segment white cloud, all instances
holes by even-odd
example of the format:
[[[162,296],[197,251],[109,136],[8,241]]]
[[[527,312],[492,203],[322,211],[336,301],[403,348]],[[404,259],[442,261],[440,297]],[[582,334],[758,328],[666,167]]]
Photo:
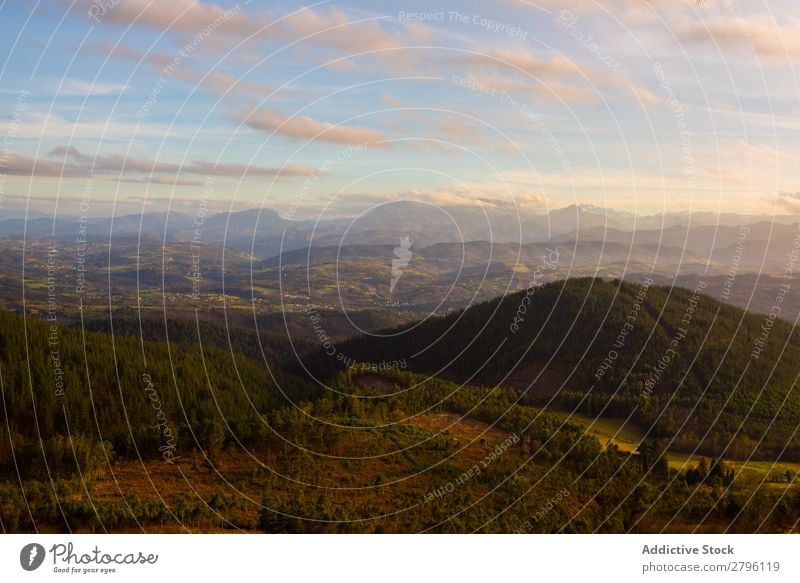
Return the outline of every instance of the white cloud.
[[[61,97],[66,96],[93,96],[116,95],[123,93],[129,89],[129,85],[125,84],[109,83],[95,83],[74,79],[66,79],[55,90],[56,94]]]
[[[773,202],[778,206],[783,208],[792,213],[800,213],[800,191],[794,192],[789,192],[783,191],[778,193]]]

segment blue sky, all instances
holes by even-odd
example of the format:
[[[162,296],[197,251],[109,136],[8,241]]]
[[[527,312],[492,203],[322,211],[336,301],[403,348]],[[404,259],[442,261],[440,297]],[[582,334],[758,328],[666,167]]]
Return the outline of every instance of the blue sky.
[[[91,214],[168,209],[189,213],[205,195],[214,211],[264,206],[299,217],[351,215],[382,201],[409,199],[445,204],[516,204],[540,211],[578,203],[646,213],[681,210],[795,214],[800,208],[800,89],[793,64],[800,56],[800,9],[796,2],[745,2],[709,0],[702,7],[682,0],[575,0],[565,5],[554,0],[485,2],[211,2],[130,0],[0,3],[0,196],[0,219],[22,209],[77,215],[80,201],[91,201]]]

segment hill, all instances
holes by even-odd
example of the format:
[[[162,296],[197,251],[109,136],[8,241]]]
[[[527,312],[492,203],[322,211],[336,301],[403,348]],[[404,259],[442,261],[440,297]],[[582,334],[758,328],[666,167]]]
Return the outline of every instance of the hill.
[[[630,418],[649,438],[668,439],[672,450],[742,459],[800,460],[797,420],[800,416],[800,392],[794,387],[800,370],[800,345],[795,328],[778,318],[781,301],[777,298],[772,315],[755,315],[705,296],[706,283],[698,278],[694,290],[585,278],[543,285],[426,321],[351,340],[340,349],[361,362],[407,361],[408,369],[475,384],[512,386],[524,392],[527,402],[580,411],[595,416]]]
[[[678,472],[667,463],[664,441],[646,440],[626,449],[616,445],[634,434],[616,435],[611,424],[585,427],[585,418],[555,415],[520,399],[526,394],[514,389],[465,386],[434,377],[398,370],[360,371],[349,369],[329,377],[322,392],[311,383],[280,369],[280,363],[253,359],[229,349],[257,340],[243,332],[226,332],[202,323],[199,330],[209,342],[192,341],[197,322],[166,322],[164,330],[174,342],[164,342],[154,322],[145,322],[143,338],[128,321],[120,324],[121,335],[70,329],[0,311],[0,377],[3,397],[0,420],[0,526],[4,532],[456,532],[721,532],[790,531],[796,527],[799,490],[787,482],[781,488],[766,479],[739,480],[730,465],[718,458],[683,464]],[[266,347],[276,356],[284,354],[280,340]],[[594,437],[605,431],[603,445]]]
[[[317,392],[314,386],[277,368],[278,358],[270,363],[195,342],[179,344],[144,340],[140,337],[106,334],[52,326],[45,322],[0,311],[0,366],[2,370],[3,398],[0,407],[3,439],[0,443],[0,472],[40,478],[54,473],[91,472],[112,453],[119,458],[150,458],[194,448],[215,449],[234,438],[244,444],[259,439],[265,430],[260,415],[308,399]],[[73,457],[76,448],[82,452],[79,460]]]

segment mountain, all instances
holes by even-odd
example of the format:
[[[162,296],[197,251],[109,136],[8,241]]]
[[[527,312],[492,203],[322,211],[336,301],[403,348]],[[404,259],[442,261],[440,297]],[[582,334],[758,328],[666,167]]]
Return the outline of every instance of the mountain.
[[[208,218],[203,224],[204,228],[214,230],[229,230],[234,232],[241,231],[254,231],[258,228],[283,228],[291,225],[291,222],[283,219],[273,210],[265,208],[263,209],[251,209],[227,213],[222,213],[216,214]]]
[[[150,213],[132,214],[116,217],[92,218],[85,222],[76,217],[64,218],[36,218],[28,220],[22,219],[9,219],[0,221],[0,236],[31,239],[48,238],[74,240],[85,231],[85,236],[89,241],[104,240],[111,238],[133,236],[155,237],[161,239],[171,240],[172,234],[177,230],[190,228],[194,220],[186,215],[173,212],[171,213]]]
[[[87,226],[74,217],[15,219],[0,220],[0,237],[19,238],[51,238],[72,241],[84,226],[89,240],[106,240],[129,236],[151,237],[166,242],[224,243],[229,249],[252,254],[261,259],[309,246],[394,245],[406,236],[415,241],[417,249],[439,243],[461,243],[475,241],[524,244],[551,240],[562,242],[584,240],[615,242],[660,244],[690,249],[700,255],[736,242],[741,225],[749,225],[752,233],[751,239],[763,247],[770,240],[770,231],[778,235],[789,232],[799,219],[789,215],[772,217],[706,213],[670,213],[646,216],[589,205],[574,205],[541,213],[529,208],[497,203],[478,205],[435,205],[411,201],[398,201],[377,206],[364,214],[347,219],[290,220],[267,208],[246,210],[190,217],[176,212],[131,214],[113,218],[90,218]]]
[[[706,282],[696,278],[694,290],[651,285],[647,289],[630,283],[584,278],[553,283],[513,294],[459,311],[377,334],[353,339],[340,349],[362,362],[407,361],[408,369],[476,384],[511,386],[522,390],[529,403],[548,404],[596,415],[629,418],[651,437],[668,440],[672,450],[743,459],[800,459],[800,440],[797,434],[797,420],[800,416],[800,394],[794,387],[800,368],[800,343],[794,327],[776,318],[748,313],[702,294]],[[549,379],[543,387],[537,378],[543,374]]]

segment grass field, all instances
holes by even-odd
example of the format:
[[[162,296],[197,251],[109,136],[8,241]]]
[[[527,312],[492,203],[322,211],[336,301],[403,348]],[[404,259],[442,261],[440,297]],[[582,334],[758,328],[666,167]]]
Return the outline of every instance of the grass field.
[[[625,452],[634,452],[644,435],[639,428],[626,424],[624,419],[606,418],[595,418],[584,415],[548,409],[547,412],[569,422],[582,426],[604,446],[612,443]],[[736,471],[736,479],[751,483],[764,482],[773,487],[785,487],[789,485],[786,475],[787,470],[794,476],[793,486],[800,486],[800,463],[763,461],[738,461],[726,460],[726,463]],[[671,452],[667,456],[669,468],[680,472],[696,466],[704,459],[711,466],[712,459],[705,456]]]
[[[764,482],[776,487],[785,487],[789,485],[786,475],[787,470],[792,473],[794,486],[800,485],[797,477],[800,472],[800,464],[792,462],[745,461],[726,460],[726,463],[736,471],[736,480],[745,481],[752,484],[759,482]],[[703,456],[678,453],[670,453],[668,463],[670,468],[678,471],[695,466],[704,459],[709,466],[712,462],[711,458]]]
[[[625,424],[625,419],[603,418],[597,418],[570,412],[547,409],[547,413],[551,414],[571,423],[585,427],[590,435],[598,439],[604,448],[610,443],[617,446],[621,451],[630,452],[634,451],[643,438],[643,433],[637,428],[629,424]]]

